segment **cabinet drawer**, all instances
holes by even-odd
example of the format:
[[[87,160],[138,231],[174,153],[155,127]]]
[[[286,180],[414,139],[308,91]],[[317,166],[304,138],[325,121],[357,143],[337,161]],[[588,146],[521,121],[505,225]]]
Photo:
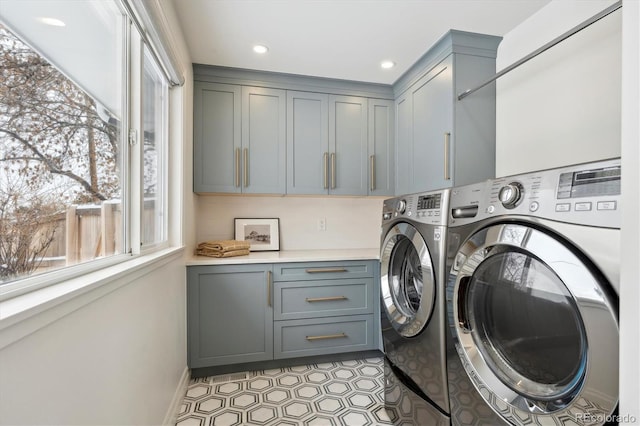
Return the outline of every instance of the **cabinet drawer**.
[[[280,320],[299,319],[304,318],[352,315],[373,313],[373,278],[365,278],[361,279],[350,279],[325,281],[275,282],[274,313],[274,320]]]
[[[374,277],[374,268],[377,263],[376,261],[337,261],[335,262],[290,263],[278,264],[274,265],[274,281],[291,281],[314,280],[353,278],[363,278]]]
[[[373,338],[373,315],[360,315],[354,316],[317,319],[278,321],[274,322],[274,355],[275,359],[358,351],[374,349]]]

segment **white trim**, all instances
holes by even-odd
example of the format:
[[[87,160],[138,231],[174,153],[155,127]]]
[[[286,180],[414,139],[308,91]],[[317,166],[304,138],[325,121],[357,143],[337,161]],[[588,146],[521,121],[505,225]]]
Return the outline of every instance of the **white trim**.
[[[164,418],[163,425],[175,425],[179,414],[182,403],[186,394],[190,379],[190,371],[188,367],[185,367],[171,402]]]
[[[57,284],[4,301],[0,302],[0,349],[1,349],[104,296],[119,288],[132,282],[169,261],[175,260],[183,255],[184,247],[173,247],[145,256],[140,256],[128,261]]]

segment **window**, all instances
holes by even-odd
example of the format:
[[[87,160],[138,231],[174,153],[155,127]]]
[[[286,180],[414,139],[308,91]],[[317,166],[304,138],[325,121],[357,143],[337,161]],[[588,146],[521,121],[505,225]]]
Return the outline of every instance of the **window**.
[[[149,50],[145,47],[143,62],[142,103],[143,149],[142,155],[143,169],[143,192],[142,227],[141,244],[145,246],[162,243],[166,238],[166,192],[167,184],[166,180],[167,110],[168,85],[157,64]]]
[[[126,258],[140,250],[131,250],[132,240],[146,249],[158,247],[167,241],[167,199],[168,81],[154,54],[148,49],[136,59],[136,50],[128,46],[143,36],[116,0],[57,1],[3,0],[0,18],[0,296],[52,283]],[[140,147],[131,147],[128,142],[130,128],[142,136]],[[131,75],[126,64],[135,61],[143,63],[139,75]],[[141,82],[140,95],[128,90],[134,79]],[[140,226],[133,226],[130,212],[140,212]],[[143,150],[131,156],[130,149]],[[128,106],[135,105],[139,112]]]

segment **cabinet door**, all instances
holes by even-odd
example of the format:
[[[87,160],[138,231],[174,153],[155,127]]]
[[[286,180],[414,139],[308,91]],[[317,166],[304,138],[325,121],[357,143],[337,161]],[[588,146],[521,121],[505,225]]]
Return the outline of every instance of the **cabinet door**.
[[[330,176],[329,193],[337,195],[367,195],[368,189],[367,124],[368,104],[366,98],[331,95],[329,99],[329,128]]]
[[[274,89],[250,87],[242,87],[242,193],[271,193],[284,194],[286,190],[286,132],[285,128],[286,118],[286,100],[285,91]]]
[[[418,192],[451,186],[451,156],[453,139],[452,130],[453,106],[453,88],[451,63],[451,56],[435,67],[412,88],[413,132],[412,172],[410,186],[410,192]]]
[[[188,268],[188,352],[189,366],[193,368],[268,360],[273,359],[273,327],[272,290],[270,281],[271,265],[245,265],[241,266],[197,266]]]
[[[328,117],[328,95],[315,93],[287,91],[287,194],[327,194],[329,185]]]
[[[412,172],[412,156],[413,144],[412,99],[412,95],[409,90],[396,99],[396,122],[397,126],[396,141],[396,147],[395,151],[396,155],[395,194],[399,195],[410,193],[410,184]]]
[[[368,142],[369,170],[368,177],[368,195],[394,195],[394,153],[395,123],[394,102],[390,100],[369,99],[368,104]]]
[[[194,82],[194,192],[240,192],[240,171],[238,167],[240,163],[241,139],[241,86],[201,82]]]

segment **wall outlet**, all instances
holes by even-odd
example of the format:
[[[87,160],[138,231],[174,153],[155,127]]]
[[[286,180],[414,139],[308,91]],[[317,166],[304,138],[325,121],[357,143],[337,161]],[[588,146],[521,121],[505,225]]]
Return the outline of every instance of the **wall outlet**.
[[[320,218],[318,221],[318,231],[326,231],[326,218]]]

